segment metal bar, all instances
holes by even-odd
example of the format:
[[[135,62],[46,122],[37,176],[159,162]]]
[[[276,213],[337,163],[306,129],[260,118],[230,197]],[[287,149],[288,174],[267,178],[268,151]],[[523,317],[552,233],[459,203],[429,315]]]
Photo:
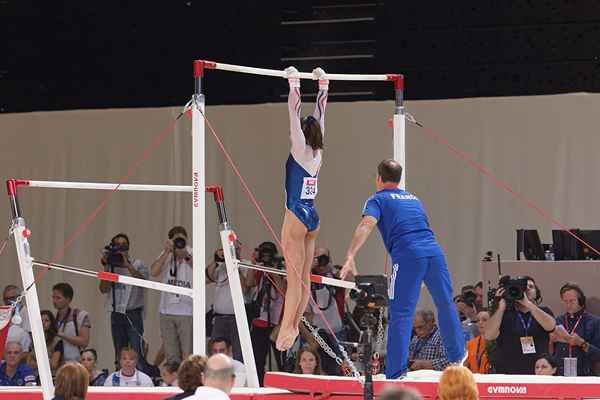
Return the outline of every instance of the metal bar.
[[[158,185],[136,184],[103,183],[85,182],[50,181],[38,181],[30,180],[28,186],[33,187],[52,188],[73,189],[96,190],[114,190],[116,189],[120,191],[144,191],[167,192],[192,192],[192,186],[170,185]]]

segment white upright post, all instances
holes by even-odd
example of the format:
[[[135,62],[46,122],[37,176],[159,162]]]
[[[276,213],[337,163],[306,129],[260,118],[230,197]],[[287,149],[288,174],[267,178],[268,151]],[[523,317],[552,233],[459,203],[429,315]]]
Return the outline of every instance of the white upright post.
[[[403,75],[398,75],[394,81],[395,87],[395,110],[393,118],[393,158],[400,163],[403,169],[403,172],[400,184],[400,188],[404,190],[406,187],[406,176],[407,172],[406,159],[406,150],[405,131],[406,121],[403,102],[404,80]]]
[[[206,340],[205,311],[206,294],[205,285],[205,169],[205,123],[204,119],[205,105],[205,99],[202,93],[202,79],[204,71],[204,61],[194,61],[194,79],[195,87],[192,104],[192,157],[193,221],[193,329],[193,354],[206,355]]]
[[[244,364],[246,368],[247,380],[247,387],[259,388],[259,383],[249,328],[239,274],[239,268],[237,264],[237,258],[234,243],[234,235],[230,228],[228,222],[221,223],[221,230],[220,234],[224,255],[236,321],[236,325],[242,352]]]
[[[21,212],[17,197],[17,188],[20,183],[15,180],[9,180],[7,183],[7,189],[9,197],[13,219],[13,234],[20,270],[28,313],[33,339],[34,348],[43,395],[43,400],[51,400],[54,395],[54,388],[47,350],[38,297],[33,270],[33,259],[30,252],[30,247],[27,239],[30,235]]]

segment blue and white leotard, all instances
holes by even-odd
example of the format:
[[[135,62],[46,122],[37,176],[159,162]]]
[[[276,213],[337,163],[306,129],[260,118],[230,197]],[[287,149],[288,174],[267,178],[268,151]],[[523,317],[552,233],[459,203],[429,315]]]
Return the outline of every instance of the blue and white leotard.
[[[307,144],[301,125],[300,116],[301,106],[300,89],[290,87],[288,102],[290,125],[291,150],[286,165],[286,179],[285,183],[286,197],[286,208],[292,212],[306,227],[309,232],[319,228],[319,217],[313,203],[318,191],[318,173],[322,163],[322,149],[314,150]],[[323,137],[325,132],[324,122],[327,99],[327,89],[320,89],[318,95],[313,116],[319,123]]]

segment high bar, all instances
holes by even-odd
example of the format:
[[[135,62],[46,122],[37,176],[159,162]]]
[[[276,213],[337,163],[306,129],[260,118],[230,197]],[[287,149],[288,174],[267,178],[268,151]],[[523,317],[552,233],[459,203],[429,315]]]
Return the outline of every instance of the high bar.
[[[286,73],[282,70],[278,70],[252,67],[229,64],[203,60],[196,60],[194,63],[194,74],[197,78],[203,76],[203,69],[213,69],[240,73],[287,78]],[[396,82],[396,85],[403,80],[403,76],[399,74],[334,74],[326,73],[325,78],[332,81],[387,81]],[[296,76],[301,79],[305,79],[316,80],[312,73],[300,72]]]

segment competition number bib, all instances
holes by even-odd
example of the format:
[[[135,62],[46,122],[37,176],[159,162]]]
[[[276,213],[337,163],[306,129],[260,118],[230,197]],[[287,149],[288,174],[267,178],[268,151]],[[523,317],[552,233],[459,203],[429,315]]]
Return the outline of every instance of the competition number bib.
[[[304,177],[303,182],[300,199],[305,200],[311,200],[315,199],[318,191],[317,185],[318,179],[311,177]]]

